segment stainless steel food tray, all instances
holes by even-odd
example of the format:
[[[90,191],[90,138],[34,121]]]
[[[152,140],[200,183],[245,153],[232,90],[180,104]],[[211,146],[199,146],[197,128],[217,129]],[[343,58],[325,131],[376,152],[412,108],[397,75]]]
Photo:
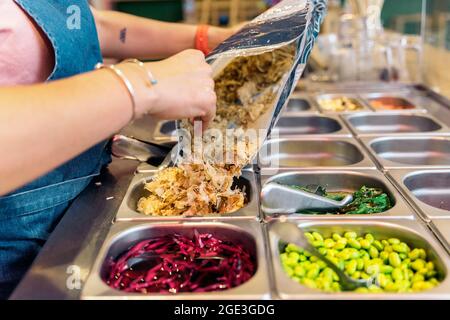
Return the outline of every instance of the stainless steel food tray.
[[[176,300],[247,299],[257,300],[270,298],[266,252],[264,246],[262,229],[260,224],[255,221],[234,221],[229,223],[209,222],[198,223],[186,222],[150,223],[136,223],[126,222],[113,225],[99,253],[82,292],[82,299],[144,300]],[[246,282],[239,286],[228,290],[217,292],[200,293],[158,294],[126,293],[109,287],[102,278],[107,270],[104,262],[108,259],[116,257],[141,240],[157,236],[176,233],[192,236],[195,229],[201,232],[210,232],[215,235],[242,244],[256,256],[257,270],[254,276]]]
[[[372,111],[372,110],[359,96],[355,94],[334,93],[332,94],[320,94],[315,96],[315,102],[318,109],[321,113],[328,114],[352,114],[367,111],[365,112]],[[321,100],[325,100],[342,98],[345,97],[353,100],[362,107],[361,108],[361,109],[353,111],[329,111],[322,108],[321,104]]]
[[[233,213],[222,215],[215,214],[204,216],[195,216],[191,217],[181,216],[149,216],[142,214],[137,211],[137,203],[140,198],[146,194],[144,187],[145,183],[151,180],[157,171],[138,174],[135,175],[117,212],[115,221],[159,221],[163,220],[165,221],[185,219],[190,220],[218,220],[241,219],[259,219],[259,210],[258,195],[259,191],[254,171],[249,171],[243,170],[242,175],[239,179],[238,185],[245,187],[247,205],[241,209]]]
[[[392,179],[401,189],[406,198],[423,214],[429,219],[446,218],[450,219],[450,170],[420,170],[416,171],[412,170],[391,170],[387,173]]]
[[[303,137],[271,139],[265,142],[258,156],[258,163],[260,168],[266,172],[276,172],[278,168],[319,168],[323,169],[340,168],[353,168],[370,169],[375,168],[375,165],[370,159],[366,152],[358,145],[354,139],[347,137],[332,137],[328,136],[319,138],[309,137]]]
[[[376,160],[384,169],[407,168],[446,168],[450,167],[450,137],[438,136],[383,136],[381,137],[360,137],[361,141],[371,153]]]
[[[409,94],[400,92],[396,93],[382,92],[377,92],[373,93],[360,94],[359,97],[364,100],[368,107],[375,112],[418,112],[423,113],[428,111],[421,105],[419,98],[413,94]],[[371,100],[379,98],[384,98],[382,97],[389,98],[393,98],[403,100],[407,103],[414,107],[410,109],[398,109],[394,110],[384,109],[377,109],[371,104]]]
[[[375,219],[414,219],[414,215],[412,210],[406,203],[398,192],[390,183],[383,174],[375,170],[360,170],[356,171],[342,170],[306,170],[302,171],[282,170],[278,174],[271,176],[261,176],[261,184],[262,188],[266,183],[272,182],[276,182],[287,185],[294,185],[305,186],[311,184],[317,184],[325,187],[330,191],[342,191],[353,192],[364,186],[382,188],[389,196],[394,205],[390,210],[382,213],[358,215],[341,215],[325,214],[321,215],[301,214],[292,214],[291,217],[308,220],[325,219],[335,219],[339,220],[356,219],[370,220]],[[261,213],[266,221],[275,220],[282,216],[282,211],[279,215],[265,215]]]
[[[299,94],[294,92],[290,97],[285,107],[284,107],[282,115],[291,114],[318,114],[319,112],[313,102],[309,96],[303,94]]]
[[[401,112],[379,112],[375,113],[372,112],[368,113],[359,113],[341,116],[357,136],[372,136],[385,134],[394,135],[446,135],[450,134],[449,128],[444,124],[435,118],[428,114],[409,113]]]
[[[407,220],[373,221],[338,221],[334,220],[312,221],[307,221],[291,220],[296,222],[305,231],[317,231],[321,233],[325,236],[329,236],[333,232],[354,231],[358,233],[371,233],[376,237],[384,238],[395,237],[415,247],[421,247],[427,250],[427,254],[431,257],[444,279],[440,285],[430,290],[416,293],[388,293],[366,294],[349,292],[333,293],[327,293],[317,290],[311,289],[292,280],[287,276],[281,266],[279,248],[279,239],[271,230],[272,223],[278,223],[275,221],[268,223],[268,230],[275,283],[275,289],[279,298],[284,299],[313,299],[317,300],[332,299],[347,299],[351,300],[370,299],[450,299],[450,278],[448,275],[448,266],[450,266],[450,259],[444,250],[427,229],[416,221]]]
[[[340,118],[336,116],[328,115],[329,116],[321,115],[311,115],[285,114],[277,120],[274,130],[277,130],[280,136],[297,136],[301,135],[310,136],[320,136],[324,135],[331,136],[344,136],[351,137],[352,135]]]
[[[160,142],[177,142],[178,140],[177,134],[176,131],[176,121],[172,121],[171,120],[167,121],[160,121],[156,124],[153,135],[154,140]]]

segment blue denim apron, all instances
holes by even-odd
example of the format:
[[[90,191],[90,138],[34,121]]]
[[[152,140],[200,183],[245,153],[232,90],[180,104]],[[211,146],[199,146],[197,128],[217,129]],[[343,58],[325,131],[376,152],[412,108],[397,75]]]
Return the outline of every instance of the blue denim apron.
[[[110,154],[106,147],[108,142],[102,142],[79,156],[46,175],[10,194],[0,198],[0,298],[7,298],[26,271],[73,199],[87,186],[94,176],[98,175],[102,167],[110,161]],[[102,61],[98,37],[93,17],[86,0],[15,0],[41,28],[52,44],[55,55],[55,67],[49,79],[49,81],[68,77],[92,70],[97,63]],[[75,23],[68,26],[67,21],[71,15],[79,10],[81,17],[79,27]],[[75,11],[68,10],[69,6],[75,5]]]

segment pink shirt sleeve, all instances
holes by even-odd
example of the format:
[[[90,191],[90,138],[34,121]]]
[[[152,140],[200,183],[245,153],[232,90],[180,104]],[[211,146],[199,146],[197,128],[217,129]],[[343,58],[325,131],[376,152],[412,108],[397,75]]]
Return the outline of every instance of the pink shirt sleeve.
[[[40,29],[28,15],[12,0],[2,0],[0,3],[0,86],[9,86],[16,85],[31,84],[45,81],[50,75],[54,66],[54,56],[53,49],[46,36],[42,33]]]

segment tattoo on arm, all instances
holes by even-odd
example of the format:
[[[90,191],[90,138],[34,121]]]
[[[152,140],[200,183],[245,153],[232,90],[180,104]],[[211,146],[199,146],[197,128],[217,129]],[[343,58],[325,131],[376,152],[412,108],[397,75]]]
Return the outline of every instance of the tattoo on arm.
[[[126,42],[127,32],[127,28],[124,28],[120,30],[120,40],[123,44],[124,43]]]

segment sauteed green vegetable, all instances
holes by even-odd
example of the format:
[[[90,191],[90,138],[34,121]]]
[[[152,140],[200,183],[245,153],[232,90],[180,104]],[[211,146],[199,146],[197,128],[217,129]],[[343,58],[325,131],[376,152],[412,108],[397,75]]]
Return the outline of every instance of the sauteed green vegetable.
[[[392,203],[388,195],[381,189],[362,186],[359,190],[353,193],[353,201],[345,207],[339,209],[335,212],[328,212],[326,213],[341,214],[369,214],[385,212],[392,207]],[[326,188],[322,186],[313,191],[305,187],[292,185],[290,187],[317,194],[340,202],[348,193],[342,192],[327,192]],[[302,214],[324,214],[324,212],[306,211],[301,211]]]

